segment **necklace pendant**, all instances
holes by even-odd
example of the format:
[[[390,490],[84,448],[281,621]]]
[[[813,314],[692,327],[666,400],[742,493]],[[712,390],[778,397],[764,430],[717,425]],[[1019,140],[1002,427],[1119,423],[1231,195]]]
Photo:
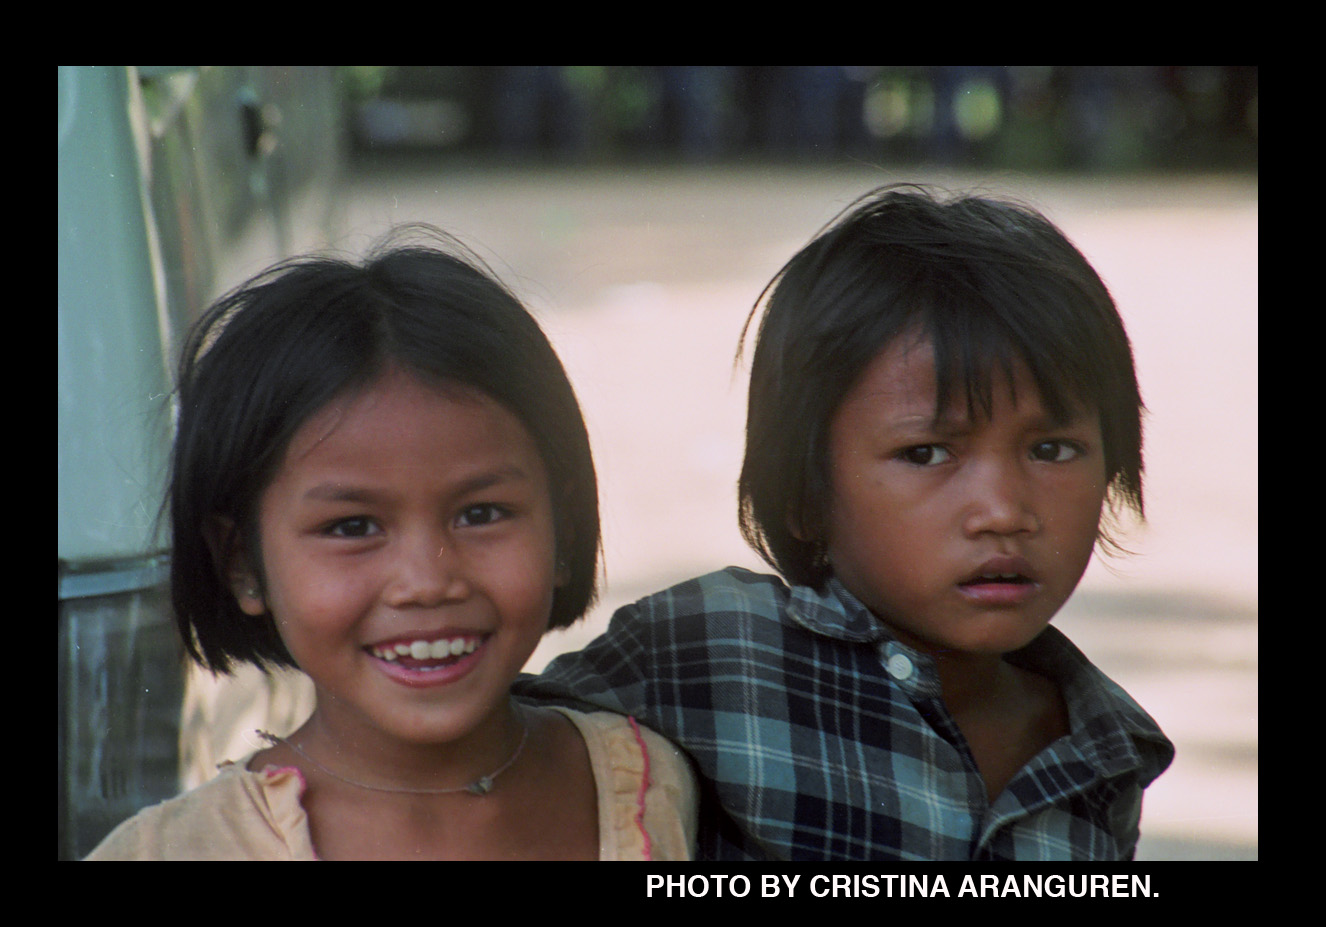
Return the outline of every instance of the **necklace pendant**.
[[[488,794],[493,788],[493,780],[491,776],[483,776],[465,789],[465,791],[472,795],[481,796]]]

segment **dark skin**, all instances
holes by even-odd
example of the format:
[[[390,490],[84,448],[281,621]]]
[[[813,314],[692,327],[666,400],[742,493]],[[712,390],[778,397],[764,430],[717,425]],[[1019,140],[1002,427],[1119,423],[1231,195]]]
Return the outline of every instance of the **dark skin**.
[[[282,742],[258,753],[249,764],[250,771],[269,765],[298,767],[308,785],[301,800],[308,817],[312,840],[319,858],[329,860],[481,860],[598,859],[599,847],[596,787],[585,743],[572,723],[559,713],[544,709],[526,709],[529,737],[517,761],[498,777],[491,792],[481,797],[465,793],[415,794],[366,790],[336,779]],[[332,761],[319,755],[313,743],[301,743],[298,734],[291,737],[313,756],[330,767]],[[471,769],[456,776],[458,782],[475,776]]]
[[[221,548],[219,560],[244,614],[273,621],[294,663],[313,680],[317,708],[286,745],[259,756],[251,768],[274,762],[300,768],[308,788],[301,798],[316,854],[327,859],[493,859],[597,856],[595,787],[585,746],[573,724],[557,713],[520,710],[510,699],[509,685],[546,632],[556,588],[565,581],[558,567],[555,499],[540,448],[518,417],[486,394],[464,388],[442,389],[399,367],[389,367],[371,385],[332,400],[299,427],[257,501],[259,564]],[[465,786],[498,772],[493,791],[481,796],[464,793]]]
[[[997,655],[950,653],[933,653],[943,689],[945,705],[966,740],[985,785],[989,801],[993,802],[1020,769],[1045,748],[1069,731],[1067,709],[1059,689],[1050,679],[1006,662]]]
[[[990,403],[984,409],[952,398],[941,408],[934,349],[922,334],[897,338],[879,351],[844,398],[830,421],[828,459],[832,493],[819,534],[836,577],[907,645],[934,658],[945,705],[968,745],[992,802],[1024,765],[1068,730],[1067,708],[1055,682],[1004,660],[1043,631],[1080,581],[1097,540],[1108,483],[1099,413],[1082,402],[1052,414],[1025,364],[1016,363],[991,384]]]

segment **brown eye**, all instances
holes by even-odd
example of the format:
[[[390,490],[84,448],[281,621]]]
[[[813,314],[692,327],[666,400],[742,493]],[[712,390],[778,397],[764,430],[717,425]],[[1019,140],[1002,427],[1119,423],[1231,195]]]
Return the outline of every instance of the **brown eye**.
[[[461,526],[476,527],[490,524],[499,521],[510,513],[503,507],[492,503],[482,503],[466,507],[460,513],[456,522]]]
[[[944,448],[937,445],[919,445],[904,449],[898,456],[905,462],[917,466],[932,466],[947,461],[952,455]]]
[[[1058,440],[1042,441],[1032,447],[1031,453],[1032,459],[1044,462],[1065,462],[1079,456],[1083,451],[1081,446],[1073,442]]]
[[[339,520],[328,527],[327,533],[336,537],[355,538],[363,538],[375,533],[378,529],[372,520],[366,517],[355,517]]]

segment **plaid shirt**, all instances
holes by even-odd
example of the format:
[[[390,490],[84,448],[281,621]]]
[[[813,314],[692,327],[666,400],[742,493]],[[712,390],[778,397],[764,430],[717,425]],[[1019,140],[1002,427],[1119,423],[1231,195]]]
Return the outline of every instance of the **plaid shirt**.
[[[541,676],[521,676],[514,690],[523,697],[580,702],[633,715],[685,748],[702,776],[700,860],[1115,860],[1132,858],[1137,843],[1143,789],[1169,765],[1174,749],[1151,718],[1053,627],[1008,659],[1058,682],[1068,707],[1072,733],[1044,750],[1019,772],[992,804],[964,739],[943,704],[932,659],[900,643],[834,579],[821,591],[784,585],[778,578],[732,567],[676,586],[618,610],[606,632],[583,651],[556,658]]]

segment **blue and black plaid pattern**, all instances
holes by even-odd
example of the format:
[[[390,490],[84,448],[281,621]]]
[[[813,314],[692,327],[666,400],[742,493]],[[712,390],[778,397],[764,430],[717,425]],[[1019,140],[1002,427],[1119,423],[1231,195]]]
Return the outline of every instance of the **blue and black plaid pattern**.
[[[515,687],[521,697],[587,704],[633,715],[685,748],[702,776],[700,858],[720,860],[1116,860],[1132,858],[1136,845],[1143,789],[1170,764],[1174,748],[1147,714],[1052,627],[1010,659],[1056,680],[1064,691],[1073,731],[1028,763],[992,805],[964,740],[943,705],[932,660],[895,640],[836,580],[821,591],[784,585],[777,577],[731,568],[674,586],[617,611],[607,632],[582,651],[555,659],[540,677],[522,676]]]

